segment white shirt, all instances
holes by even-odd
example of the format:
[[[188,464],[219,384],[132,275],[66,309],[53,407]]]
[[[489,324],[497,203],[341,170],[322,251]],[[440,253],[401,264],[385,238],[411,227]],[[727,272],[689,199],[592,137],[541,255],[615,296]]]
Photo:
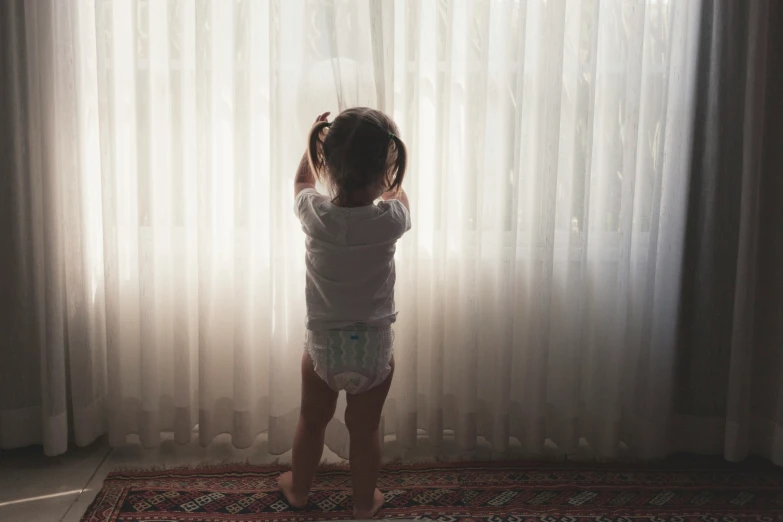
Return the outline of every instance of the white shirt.
[[[295,210],[306,236],[306,282],[307,328],[312,331],[342,328],[358,323],[376,327],[385,327],[395,322],[397,313],[394,302],[395,268],[394,256],[398,239],[411,228],[410,213],[399,200],[389,200],[365,207],[345,208],[334,205],[329,198],[312,189],[304,189],[298,194],[295,201]]]

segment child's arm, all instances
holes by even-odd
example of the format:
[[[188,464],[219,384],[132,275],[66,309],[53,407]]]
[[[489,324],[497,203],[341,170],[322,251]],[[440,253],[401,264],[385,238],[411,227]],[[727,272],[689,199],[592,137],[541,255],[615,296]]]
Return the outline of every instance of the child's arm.
[[[299,164],[294,181],[295,197],[303,190],[308,189],[315,189],[315,178],[309,164],[307,153],[305,153],[302,157]]]
[[[307,151],[306,150],[301,159],[295,175],[294,186],[295,198],[302,190],[309,189],[315,189],[316,180],[309,163]],[[316,119],[316,123],[322,121],[326,121],[330,113],[328,112],[322,114]]]
[[[382,196],[382,200],[390,200],[394,199],[398,200],[405,206],[408,211],[410,211],[409,201],[407,195],[401,186],[396,192],[385,192]]]

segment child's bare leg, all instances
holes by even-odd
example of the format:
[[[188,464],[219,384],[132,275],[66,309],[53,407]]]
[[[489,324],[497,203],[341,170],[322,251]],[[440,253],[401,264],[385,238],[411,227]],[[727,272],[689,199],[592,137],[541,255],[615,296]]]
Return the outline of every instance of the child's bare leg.
[[[323,451],[325,430],[335,411],[338,393],[334,391],[315,373],[312,360],[306,353],[302,360],[302,396],[299,420],[294,439],[292,458],[292,471],[283,474],[278,480],[281,490],[291,505],[295,507],[305,507],[315,472],[320,462]]]
[[[358,519],[372,519],[383,506],[383,495],[376,487],[381,461],[381,443],[379,427],[382,408],[390,388],[394,371],[394,360],[391,364],[392,370],[386,380],[381,384],[364,393],[354,395],[348,394],[345,420],[350,436],[350,466],[353,486],[354,516]]]

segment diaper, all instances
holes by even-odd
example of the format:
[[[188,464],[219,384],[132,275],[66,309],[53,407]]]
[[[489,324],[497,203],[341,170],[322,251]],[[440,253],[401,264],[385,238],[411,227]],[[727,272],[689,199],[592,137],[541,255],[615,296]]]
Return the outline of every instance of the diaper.
[[[393,333],[391,328],[376,329],[360,326],[355,326],[342,329],[320,332],[306,331],[305,349],[313,361],[315,373],[335,391],[343,390],[351,394],[363,393],[384,382],[391,370],[390,363],[393,353]]]

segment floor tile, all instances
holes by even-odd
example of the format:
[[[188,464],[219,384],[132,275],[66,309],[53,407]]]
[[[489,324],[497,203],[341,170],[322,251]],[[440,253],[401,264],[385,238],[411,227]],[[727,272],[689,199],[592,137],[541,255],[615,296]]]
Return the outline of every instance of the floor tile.
[[[79,495],[111,450],[103,438],[95,443],[85,448],[72,448],[63,455],[55,457],[46,457],[40,446],[0,452],[0,520],[19,522],[59,521]]]

